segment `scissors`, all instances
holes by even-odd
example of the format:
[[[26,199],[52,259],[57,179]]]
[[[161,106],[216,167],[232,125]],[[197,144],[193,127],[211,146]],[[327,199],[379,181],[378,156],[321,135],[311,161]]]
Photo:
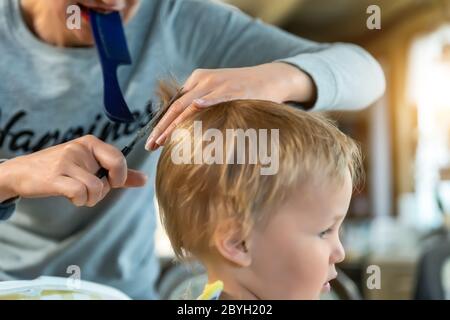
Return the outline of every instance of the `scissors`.
[[[134,139],[121,150],[122,154],[126,157],[129,155],[139,141],[141,141],[143,137],[146,137],[153,130],[155,126],[162,118],[173,103],[180,98],[183,94],[183,88],[180,88],[175,95],[174,95],[166,106],[162,106],[154,116],[152,116],[145,126],[140,129],[135,136]],[[108,175],[108,170],[104,169],[105,168],[101,168],[97,171],[96,175],[100,180]]]

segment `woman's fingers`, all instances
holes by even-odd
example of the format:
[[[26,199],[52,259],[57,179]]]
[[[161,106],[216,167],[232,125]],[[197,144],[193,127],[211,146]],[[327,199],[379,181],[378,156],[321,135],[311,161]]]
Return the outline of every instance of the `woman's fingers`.
[[[145,148],[149,151],[154,150],[160,146],[156,143],[166,139],[169,133],[176,125],[173,121],[186,118],[184,117],[179,118],[185,111],[188,108],[193,104],[193,101],[206,95],[212,90],[212,81],[210,77],[210,73],[215,72],[211,70],[197,69],[190,76],[186,81],[183,86],[185,92],[182,97],[175,101],[164,116],[155,127],[147,140]],[[194,110],[189,110],[186,114],[190,114]]]
[[[226,101],[237,99],[257,99],[263,97],[267,100],[274,101],[280,100],[273,94],[267,93],[267,88],[261,84],[266,82],[261,80],[264,77],[271,79],[270,69],[263,65],[256,67],[208,70],[209,69],[198,69],[194,71],[185,83],[183,87],[186,93],[171,106],[166,114],[163,118],[157,125],[147,140],[146,147],[147,151],[154,150],[164,143],[177,125],[195,112],[202,108],[208,107]],[[271,88],[272,93],[278,90]]]
[[[79,166],[74,165],[69,167],[68,167],[66,175],[59,177],[57,185],[58,193],[63,195],[68,198],[71,202],[77,206],[82,206],[93,207],[102,200],[110,192],[111,187],[107,179],[100,180],[95,176]],[[145,185],[148,179],[146,175],[136,170],[128,169],[126,182],[122,187],[126,188],[141,187]]]
[[[196,90],[195,89],[186,93],[172,104],[169,109],[153,130],[148,139],[146,145],[146,150],[154,150],[156,143],[158,139],[180,114],[184,111],[191,105],[193,100],[206,94],[205,90]]]
[[[199,107],[194,103],[193,103],[178,116],[169,126],[160,136],[156,141],[155,144],[155,148],[157,148],[165,144],[165,142],[175,129],[177,125],[187,118],[191,116],[193,114],[199,111]]]
[[[195,105],[199,108],[204,108],[224,102],[233,100],[238,99],[245,99],[244,95],[237,95],[233,96],[229,94],[224,94],[220,92],[214,92],[200,99],[198,99],[194,100]]]
[[[88,193],[86,188],[84,184],[78,180],[65,176],[59,176],[53,181],[54,189],[55,189],[53,194],[48,194],[48,196],[58,196],[62,195],[72,202],[76,206],[80,207],[85,206],[88,200]]]
[[[93,174],[97,172],[100,168],[100,166],[96,159],[92,155],[89,147],[85,144],[76,142],[77,143],[71,143],[66,146],[67,149],[70,149],[71,152],[69,152],[72,162],[85,169],[89,172]]]
[[[86,145],[97,161],[100,165],[102,167],[108,170],[108,177],[109,183],[112,188],[118,188],[123,186],[127,178],[127,166],[126,159],[120,151],[114,147],[92,136],[87,136],[79,142]]]
[[[86,202],[81,204],[85,206],[91,207],[95,206],[102,198],[104,185],[102,181],[95,176],[84,169],[76,165],[70,165],[67,169],[66,175],[71,178],[78,181],[83,184],[85,189],[86,195],[83,195],[82,198]],[[77,199],[77,203],[79,203],[79,199]]]
[[[124,185],[125,188],[130,188],[141,187],[145,185],[148,179],[146,175],[139,171],[128,169],[127,178]]]
[[[2,164],[2,169],[8,167],[3,171],[8,172],[5,188],[11,196],[19,196],[27,198],[39,198],[59,196],[64,196],[78,206],[94,206],[105,197],[112,188],[140,187],[146,184],[147,179],[144,173],[128,169],[125,158],[119,150],[93,136],[85,136],[74,140],[27,155],[14,158]],[[109,171],[108,179],[98,179],[95,174],[101,166]]]
[[[164,132],[160,134],[159,138],[156,139],[153,149],[155,149],[160,146],[164,145],[167,139],[172,133],[178,125],[180,123],[191,116],[193,114],[204,108],[224,102],[239,98],[238,96],[234,97],[228,94],[222,94],[219,92],[213,92],[199,99],[194,99],[191,105],[187,108],[168,126]]]
[[[104,199],[106,195],[110,192],[111,188],[111,187],[108,180],[106,179],[101,179],[101,180],[103,184],[102,192],[100,201]]]

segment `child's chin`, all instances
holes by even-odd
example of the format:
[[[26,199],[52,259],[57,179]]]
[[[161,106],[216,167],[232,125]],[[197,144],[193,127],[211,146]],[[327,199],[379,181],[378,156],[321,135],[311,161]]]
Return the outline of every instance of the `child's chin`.
[[[309,293],[305,292],[301,291],[303,292],[296,292],[291,294],[287,294],[279,297],[273,298],[276,300],[320,300],[321,292],[317,292]]]

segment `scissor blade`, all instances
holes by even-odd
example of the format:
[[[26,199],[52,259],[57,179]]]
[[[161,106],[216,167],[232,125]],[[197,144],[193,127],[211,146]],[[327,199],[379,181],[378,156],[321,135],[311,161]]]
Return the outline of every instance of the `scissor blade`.
[[[145,126],[140,129],[136,135],[135,139],[130,143],[129,147],[133,146],[140,140],[144,137],[149,135],[152,130],[153,130],[155,126],[162,118],[173,104],[176,100],[177,100],[183,95],[182,92],[183,88],[180,88],[175,95],[169,102],[166,106],[159,109],[157,113],[153,116]]]

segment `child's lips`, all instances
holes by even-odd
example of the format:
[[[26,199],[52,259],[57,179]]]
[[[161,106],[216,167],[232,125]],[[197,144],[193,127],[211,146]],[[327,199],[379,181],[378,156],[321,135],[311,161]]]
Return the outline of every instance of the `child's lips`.
[[[331,286],[329,282],[328,282],[324,284],[322,290],[323,293],[329,293],[331,290]]]
[[[331,290],[331,288],[330,281],[334,280],[337,276],[337,274],[334,275],[328,279],[326,283],[323,285],[322,292],[330,292]]]

